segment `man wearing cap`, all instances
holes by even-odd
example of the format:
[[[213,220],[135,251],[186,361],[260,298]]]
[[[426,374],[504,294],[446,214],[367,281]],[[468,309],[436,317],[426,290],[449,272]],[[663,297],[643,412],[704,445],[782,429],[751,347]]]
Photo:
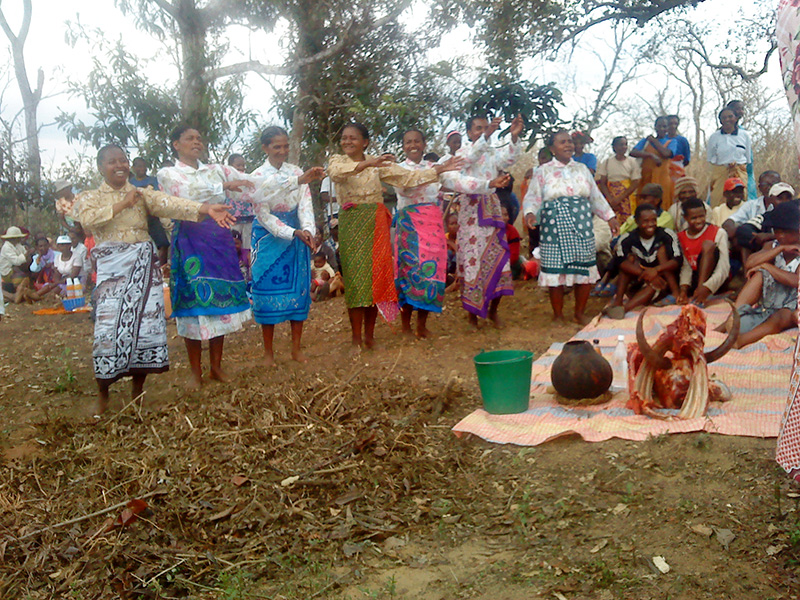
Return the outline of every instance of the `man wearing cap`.
[[[669,211],[663,210],[661,206],[662,202],[663,190],[661,185],[656,183],[649,183],[644,185],[638,198],[638,202],[642,204],[650,204],[656,208],[657,220],[657,227],[665,229],[675,230],[675,224],[672,216]],[[629,233],[637,229],[637,224],[632,214],[620,228],[620,236],[626,233]]]
[[[710,222],[719,227],[742,207],[744,201],[746,190],[745,183],[739,178],[730,178],[725,181],[723,188],[723,195],[725,202],[712,209],[710,217]]]
[[[2,281],[2,296],[12,302],[21,303],[26,298],[26,291],[29,287],[29,280],[22,268],[30,259],[30,252],[26,251],[22,242],[27,236],[19,227],[10,226],[4,235],[0,236],[4,241],[0,251],[0,277]]]
[[[735,232],[735,246],[741,250],[742,263],[746,262],[751,253],[761,250],[764,244],[775,239],[772,233],[764,229],[763,222],[765,218],[776,206],[794,198],[794,190],[788,183],[780,182],[772,186],[764,201],[765,211],[754,216],[738,227]]]
[[[676,232],[687,230],[688,224],[684,217],[682,208],[682,204],[688,200],[694,198],[698,198],[698,191],[699,187],[697,182],[693,177],[685,176],[676,180],[674,186],[675,198],[676,200],[669,209],[669,213],[673,220]],[[707,214],[710,214],[711,207],[705,202]]]
[[[740,333],[735,347],[739,348],[753,343],[768,335],[779,333],[796,325],[794,312],[797,308],[797,291],[800,267],[800,204],[793,200],[779,204],[764,217],[764,229],[771,228],[776,239],[764,249],[750,255],[744,267],[748,278],[737,297],[736,306],[741,318]]]

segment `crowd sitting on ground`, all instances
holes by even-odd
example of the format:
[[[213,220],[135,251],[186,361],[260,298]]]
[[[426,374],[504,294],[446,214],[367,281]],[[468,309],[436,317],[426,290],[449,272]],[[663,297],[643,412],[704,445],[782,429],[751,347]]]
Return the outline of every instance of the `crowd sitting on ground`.
[[[113,144],[100,149],[96,161],[105,181],[99,189],[76,194],[68,181],[56,182],[56,210],[68,235],[52,240],[9,226],[0,255],[4,299],[14,303],[31,302],[63,292],[65,279],[79,277],[87,288],[95,281],[95,371],[99,392],[98,414],[106,408],[109,384],[126,375],[134,375],[133,392],[140,392],[146,375],[168,368],[161,274],[170,277],[172,312],[187,349],[194,387],[202,385],[201,342],[208,339],[212,379],[227,379],[221,364],[225,334],[239,330],[252,316],[262,328],[265,366],[274,366],[274,326],[290,321],[293,359],[304,363],[300,337],[311,303],[344,295],[355,353],[373,347],[377,314],[389,320],[400,315],[403,334],[428,338],[428,314],[442,311],[445,292],[458,292],[470,325],[504,327],[498,310],[502,297],[514,294],[513,280],[536,277],[548,294],[555,321],[564,321],[564,294],[574,291],[574,319],[584,325],[589,295],[609,297],[603,316],[617,319],[646,304],[693,303],[703,306],[734,296],[742,319],[739,347],[793,326],[800,255],[800,209],[793,190],[772,170],[758,177],[758,198],[748,193],[752,156],[748,133],[738,125],[742,104],[733,101],[720,114],[721,128],[708,141],[712,180],[707,191],[685,172],[691,158],[689,143],[678,134],[679,118],[673,114],[655,120],[655,133],[639,141],[630,152],[625,136],[613,138],[610,157],[600,161],[585,149],[594,142],[587,132],[554,131],[538,154],[538,166],[524,174],[519,203],[508,169],[521,157],[521,116],[511,122],[508,141],[498,148],[490,143],[502,120],[477,117],[467,120],[465,136],[455,130],[446,135],[446,156],[427,153],[425,133],[411,128],[403,137],[404,162],[389,154],[369,155],[370,133],[361,123],[346,124],[341,133],[341,153],[331,156],[326,168],[301,169],[288,163],[289,133],[279,127],[267,127],[260,139],[266,161],[248,174],[244,156],[231,153],[225,165],[202,163],[205,150],[200,131],[182,125],[169,138],[176,157],[151,177],[142,157],[129,164],[125,151]],[[122,322],[128,328],[147,328],[148,335],[129,335],[139,347],[122,350],[115,345]],[[310,183],[321,180],[322,223],[315,218]],[[384,185],[392,186],[398,201],[392,215],[384,202]],[[135,307],[119,301],[123,291],[142,297]],[[518,214],[526,231],[528,256],[524,256]],[[150,264],[154,269],[149,279],[135,276]],[[739,273],[745,282],[736,296],[734,277]],[[122,320],[119,310],[133,311]]]

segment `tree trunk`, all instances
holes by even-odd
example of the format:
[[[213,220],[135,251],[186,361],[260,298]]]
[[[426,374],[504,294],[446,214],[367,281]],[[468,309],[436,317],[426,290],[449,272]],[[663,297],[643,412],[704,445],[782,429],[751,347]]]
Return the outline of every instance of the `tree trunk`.
[[[181,87],[181,115],[186,124],[198,129],[204,135],[208,133],[211,116],[209,112],[209,89],[204,80],[204,74],[208,64],[206,53],[206,37],[207,29],[202,11],[197,8],[195,0],[179,0],[175,17],[180,36],[182,68]]]

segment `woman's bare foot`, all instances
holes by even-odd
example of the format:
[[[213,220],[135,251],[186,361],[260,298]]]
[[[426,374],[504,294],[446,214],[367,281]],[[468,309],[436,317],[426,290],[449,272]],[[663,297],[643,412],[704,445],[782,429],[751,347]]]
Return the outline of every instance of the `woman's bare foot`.
[[[202,377],[194,374],[190,378],[185,389],[190,392],[195,392],[200,390],[202,386]]]
[[[231,380],[224,371],[220,368],[211,368],[209,375],[209,379],[221,382],[228,382]]]
[[[577,323],[584,326],[587,325],[591,322],[591,318],[584,314],[577,314],[576,312],[574,319]]]
[[[420,331],[419,327],[416,332],[416,337],[420,339],[426,339],[432,336],[432,332],[426,328],[421,329]]]
[[[468,313],[468,322],[470,326],[477,330],[479,328],[478,319],[476,315],[472,313]]]
[[[567,319],[562,315],[554,315],[552,320],[554,324],[558,325],[565,324],[567,323]]]
[[[505,327],[505,323],[499,316],[497,312],[491,312],[488,314],[488,318],[496,329],[502,329]]]
[[[411,327],[407,327],[403,327],[401,331],[402,335],[406,336],[407,337],[414,337],[414,332],[413,332]],[[419,333],[417,333],[418,338],[419,337]]]
[[[98,398],[95,402],[91,410],[91,416],[98,420],[106,411],[109,403],[108,398]]]
[[[302,352],[303,351],[292,351],[291,356],[292,360],[297,362],[300,363],[306,363],[309,361],[308,360]]]
[[[274,355],[272,352],[268,353],[265,352],[264,359],[263,358],[264,366],[267,368],[271,368],[275,366],[275,362]]]
[[[364,344],[364,348],[371,351],[375,349],[375,342],[374,338],[365,338]]]

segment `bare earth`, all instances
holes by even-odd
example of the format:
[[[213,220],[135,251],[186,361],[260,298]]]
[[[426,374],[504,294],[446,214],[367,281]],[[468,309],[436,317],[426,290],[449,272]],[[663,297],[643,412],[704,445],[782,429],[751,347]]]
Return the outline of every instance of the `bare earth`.
[[[428,324],[438,336],[429,341],[409,341],[381,323],[378,350],[351,358],[343,300],[314,305],[304,338],[309,366],[290,364],[288,327],[278,328],[278,367],[267,373],[260,365],[260,333],[255,325],[227,340],[225,364],[233,383],[209,383],[198,393],[187,395],[188,369],[182,345],[170,324],[172,372],[149,378],[144,399],[130,404],[127,382],[113,386],[111,412],[97,424],[87,415],[94,388],[91,367],[91,322],[86,314],[36,318],[29,307],[12,307],[0,326],[0,386],[2,465],[0,469],[0,599],[226,598],[621,599],[784,599],[800,597],[800,490],[773,462],[775,440],[697,434],[664,436],[639,443],[618,440],[591,445],[574,436],[529,449],[455,438],[449,428],[480,404],[472,357],[482,349],[529,349],[537,353],[577,332],[578,325],[552,325],[545,294],[528,282],[500,306],[508,328],[471,331],[455,297],[449,297],[445,313]]]

